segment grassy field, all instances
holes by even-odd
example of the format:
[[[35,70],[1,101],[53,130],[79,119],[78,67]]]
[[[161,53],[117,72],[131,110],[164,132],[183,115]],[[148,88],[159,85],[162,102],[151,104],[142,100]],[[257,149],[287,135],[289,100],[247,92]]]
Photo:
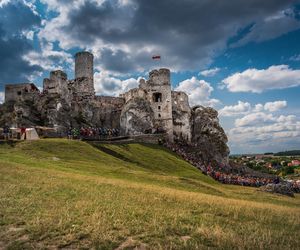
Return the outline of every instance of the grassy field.
[[[82,142],[59,139],[46,139],[33,142],[21,142],[12,147],[8,145],[0,145],[0,249],[54,249],[58,248],[81,249],[155,249],[205,249],[209,248],[230,249],[300,249],[300,195],[293,198],[263,193],[254,188],[226,185],[222,185],[209,178],[169,151],[159,146],[140,144],[110,145],[108,144],[92,145]]]

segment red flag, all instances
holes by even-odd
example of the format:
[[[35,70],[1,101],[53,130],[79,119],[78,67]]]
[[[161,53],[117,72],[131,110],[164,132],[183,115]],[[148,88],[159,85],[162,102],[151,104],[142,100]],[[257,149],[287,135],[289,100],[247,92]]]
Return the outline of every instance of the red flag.
[[[155,60],[160,60],[161,58],[161,56],[159,55],[156,55],[152,56],[152,59]]]

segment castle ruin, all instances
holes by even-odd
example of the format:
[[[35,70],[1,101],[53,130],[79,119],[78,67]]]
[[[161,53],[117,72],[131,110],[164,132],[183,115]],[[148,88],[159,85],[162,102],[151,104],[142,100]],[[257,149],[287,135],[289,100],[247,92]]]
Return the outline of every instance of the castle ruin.
[[[164,134],[166,139],[171,142],[182,142],[193,145],[198,145],[207,136],[214,136],[216,140],[221,141],[222,152],[219,158],[228,157],[227,137],[219,124],[216,111],[211,108],[205,108],[201,106],[190,108],[187,94],[183,92],[173,91],[171,87],[170,70],[164,68],[150,71],[148,80],[141,79],[138,87],[130,90],[117,97],[95,95],[94,82],[93,55],[88,52],[80,52],[75,55],[75,79],[70,80],[65,72],[58,70],[50,72],[50,77],[43,80],[43,88],[41,92],[33,83],[13,84],[5,85],[5,103],[0,106],[0,126],[4,124],[16,127],[27,126],[38,126],[54,127],[57,133],[64,134],[71,127],[98,127],[117,128],[121,131],[121,135],[128,136],[159,133]]]

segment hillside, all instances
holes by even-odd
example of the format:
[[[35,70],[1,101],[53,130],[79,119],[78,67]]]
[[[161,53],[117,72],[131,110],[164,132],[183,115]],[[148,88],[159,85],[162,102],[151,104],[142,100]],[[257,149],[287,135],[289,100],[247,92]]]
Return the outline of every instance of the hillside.
[[[0,145],[0,248],[22,249],[27,248],[89,248],[94,247],[100,249],[131,249],[135,247],[155,249],[189,249],[213,247],[226,249],[251,248],[296,249],[300,243],[299,235],[300,231],[300,194],[293,198],[259,192],[254,188],[226,185],[222,185],[209,178],[171,152],[160,146],[143,144],[125,144],[121,145],[99,144],[91,145],[83,142],[58,139],[46,139],[33,142],[18,143],[13,147],[6,144]]]
[[[276,156],[299,156],[300,154],[300,150],[292,150],[290,151],[286,151],[280,152],[273,154]]]

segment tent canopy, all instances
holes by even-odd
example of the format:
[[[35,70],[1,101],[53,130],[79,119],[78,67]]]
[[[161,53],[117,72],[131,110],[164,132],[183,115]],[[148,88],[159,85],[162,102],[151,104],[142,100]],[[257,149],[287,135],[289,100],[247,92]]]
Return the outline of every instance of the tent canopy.
[[[35,128],[26,128],[26,140],[38,140],[39,138],[38,134],[37,133]],[[21,138],[21,139],[25,139],[25,134],[23,134]]]

